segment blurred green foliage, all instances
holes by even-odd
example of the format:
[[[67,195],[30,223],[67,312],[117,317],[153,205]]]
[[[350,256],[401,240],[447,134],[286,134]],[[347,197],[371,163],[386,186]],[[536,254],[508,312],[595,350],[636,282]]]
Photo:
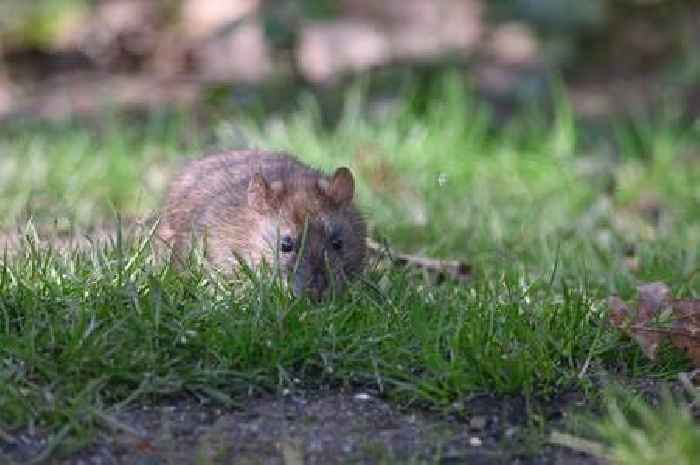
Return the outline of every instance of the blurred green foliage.
[[[87,0],[38,0],[30,2],[14,0],[4,0],[0,4],[0,44],[6,44],[19,47],[50,47],[66,23],[86,13],[87,8],[94,2]]]

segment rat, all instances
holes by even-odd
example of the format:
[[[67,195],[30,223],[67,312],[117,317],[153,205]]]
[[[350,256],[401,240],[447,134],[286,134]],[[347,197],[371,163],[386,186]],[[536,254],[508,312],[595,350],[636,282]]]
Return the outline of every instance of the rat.
[[[367,228],[362,216],[354,204],[355,182],[351,171],[345,167],[337,168],[331,176],[306,165],[293,156],[283,152],[236,150],[210,155],[188,162],[170,184],[158,227],[158,236],[172,248],[172,257],[180,263],[192,246],[192,239],[203,239],[206,260],[215,268],[227,274],[239,267],[241,259],[254,270],[264,262],[277,268],[296,296],[307,295],[317,301],[342,291],[350,280],[362,272],[365,260]]]

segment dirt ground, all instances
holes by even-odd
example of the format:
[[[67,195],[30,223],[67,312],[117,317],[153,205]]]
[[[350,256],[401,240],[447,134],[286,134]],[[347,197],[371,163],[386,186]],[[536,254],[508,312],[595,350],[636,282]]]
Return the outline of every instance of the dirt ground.
[[[543,465],[547,464],[586,465],[603,464],[598,459],[566,449],[527,440],[533,433],[527,426],[526,404],[522,398],[498,398],[487,395],[474,396],[453,414],[446,415],[418,410],[402,411],[381,399],[372,391],[343,392],[330,390],[321,392],[269,395],[252,399],[235,408],[223,408],[203,403],[190,396],[157,405],[135,405],[122,412],[104,419],[106,427],[91,446],[71,455],[44,462],[54,465],[74,465],[241,464],[281,465],[314,464],[397,464]],[[0,457],[15,463],[25,463],[47,446],[40,434],[17,434],[14,443],[0,442]],[[563,410],[555,405],[581,403],[577,396],[561,399],[544,411],[555,422],[562,417]]]

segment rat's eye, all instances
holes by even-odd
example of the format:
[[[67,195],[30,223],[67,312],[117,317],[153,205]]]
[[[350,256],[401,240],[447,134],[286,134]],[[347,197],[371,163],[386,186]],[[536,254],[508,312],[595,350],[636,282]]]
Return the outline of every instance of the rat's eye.
[[[294,241],[291,236],[289,236],[285,235],[280,238],[279,244],[279,248],[280,252],[285,253],[289,253],[293,251],[294,249]]]
[[[343,245],[343,240],[338,237],[334,237],[332,238],[331,239],[331,245],[334,250],[338,251],[342,249]]]

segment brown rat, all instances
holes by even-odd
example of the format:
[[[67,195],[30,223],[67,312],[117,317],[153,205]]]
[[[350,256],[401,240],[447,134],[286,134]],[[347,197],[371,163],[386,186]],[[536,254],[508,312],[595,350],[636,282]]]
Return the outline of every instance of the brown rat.
[[[288,154],[246,150],[215,154],[187,163],[170,185],[158,230],[158,236],[172,247],[174,256],[181,258],[189,252],[192,238],[205,238],[207,260],[216,268],[224,272],[232,271],[238,264],[237,255],[255,269],[264,261],[271,265],[277,263],[282,274],[291,285],[295,295],[306,294],[317,300],[329,294],[330,290],[341,291],[349,279],[361,272],[366,256],[366,225],[353,203],[354,180],[349,168],[339,168],[330,176],[303,164]]]

